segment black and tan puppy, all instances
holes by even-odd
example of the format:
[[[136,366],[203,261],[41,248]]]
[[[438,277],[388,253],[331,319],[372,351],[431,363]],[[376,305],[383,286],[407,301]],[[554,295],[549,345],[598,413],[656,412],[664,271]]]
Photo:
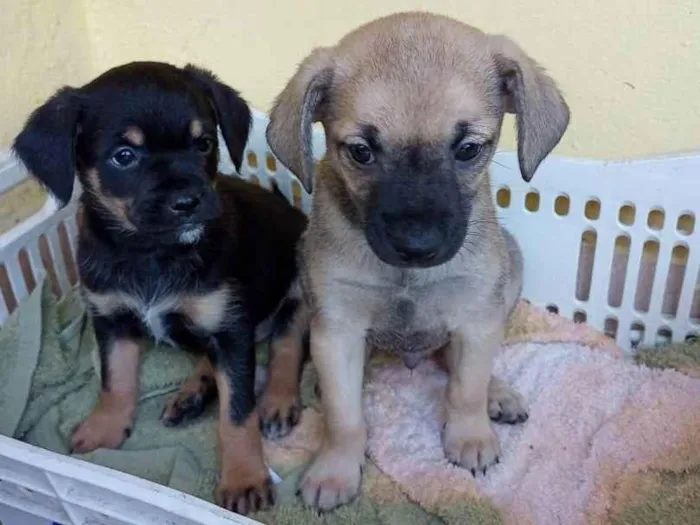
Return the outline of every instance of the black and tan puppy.
[[[101,359],[102,392],[95,410],[73,433],[73,451],[85,453],[101,447],[116,448],[130,435],[137,405],[139,356],[142,343],[147,337],[200,353],[198,369],[164,410],[163,423],[172,425],[199,414],[218,390],[220,410],[219,436],[222,472],[216,495],[218,504],[243,514],[271,504],[274,492],[262,455],[261,432],[254,391],[255,328],[274,314],[271,377],[261,403],[263,431],[275,436],[289,431],[299,417],[298,394],[299,350],[290,351],[286,335],[295,306],[290,300],[279,306],[296,272],[295,246],[307,219],[278,195],[233,177],[217,176],[218,156],[217,125],[221,130],[234,164],[240,169],[252,117],[243,98],[208,72],[190,65],[183,68],[152,62],[136,62],[112,69],[81,88],[63,88],[34,112],[13,147],[26,166],[63,204],[71,198],[76,173],[82,185],[78,265],[82,287],[96,333]]]
[[[526,420],[528,414],[520,395],[491,374],[493,357],[502,340],[506,323],[522,290],[522,262],[519,246],[497,221],[488,168],[495,152],[505,112],[516,113],[521,174],[529,181],[539,165],[560,140],[569,122],[569,110],[553,81],[516,44],[504,37],[489,35],[455,20],[425,13],[407,13],[380,18],[353,31],[333,47],[317,49],[304,61],[276,102],[268,129],[268,141],[279,159],[303,178],[308,190],[314,181],[313,210],[300,248],[302,281],[311,316],[311,354],[319,376],[327,429],[324,445],[301,481],[300,491],[306,503],[328,510],[351,499],[359,490],[366,437],[361,398],[366,349],[379,348],[398,352],[410,368],[435,351],[444,350],[449,374],[443,440],[447,458],[477,474],[498,461],[499,443],[489,420],[512,423]],[[326,134],[326,155],[312,180],[311,123],[321,121]]]

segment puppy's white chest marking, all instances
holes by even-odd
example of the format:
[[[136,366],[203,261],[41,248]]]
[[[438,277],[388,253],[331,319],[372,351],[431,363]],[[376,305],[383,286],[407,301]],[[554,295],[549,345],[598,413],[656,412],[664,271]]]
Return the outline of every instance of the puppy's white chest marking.
[[[143,323],[148,329],[153,337],[157,341],[163,341],[171,343],[164,319],[166,315],[176,310],[177,301],[175,297],[168,297],[160,301],[150,304],[140,304],[137,311],[141,318]]]
[[[92,314],[109,316],[121,311],[127,310],[138,316],[144,325],[150,332],[154,339],[171,343],[164,317],[172,313],[178,313],[184,315],[194,326],[209,332],[217,331],[224,324],[227,311],[229,292],[225,286],[207,294],[192,296],[168,295],[154,298],[148,301],[136,296],[120,292],[104,294],[85,291],[85,297]]]

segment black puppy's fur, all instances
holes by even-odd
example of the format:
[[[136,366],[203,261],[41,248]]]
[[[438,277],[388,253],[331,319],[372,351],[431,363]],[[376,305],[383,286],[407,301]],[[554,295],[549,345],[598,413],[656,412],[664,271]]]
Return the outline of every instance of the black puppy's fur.
[[[254,409],[255,327],[275,312],[296,274],[295,245],[306,224],[305,216],[279,196],[239,179],[218,176],[217,125],[221,130],[235,167],[240,169],[250,126],[250,110],[239,94],[206,71],[191,65],[181,68],[157,62],[135,62],[110,70],[81,88],[64,88],[33,112],[13,147],[26,166],[64,205],[71,199],[76,172],[83,187],[78,255],[79,273],[100,348],[103,388],[96,411],[76,430],[73,446],[83,453],[98,447],[117,447],[130,433],[135,408],[134,377],[138,370],[127,345],[152,337],[203,354],[202,376],[192,378],[205,395],[187,397],[183,403],[173,407],[165,421],[173,424],[202,410],[216,383],[221,399],[222,476],[217,495],[219,504],[241,513],[259,509],[272,500],[272,487],[262,459],[258,420]],[[290,308],[281,308],[273,338],[283,338]]]

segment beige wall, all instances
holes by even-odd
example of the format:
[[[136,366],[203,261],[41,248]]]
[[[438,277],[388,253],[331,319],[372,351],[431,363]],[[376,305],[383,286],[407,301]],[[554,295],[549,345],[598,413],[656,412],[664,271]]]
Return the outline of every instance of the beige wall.
[[[93,71],[93,63],[87,43],[88,36],[84,7],[81,0],[0,0],[0,149],[9,148],[15,136],[30,111],[64,84],[80,84],[88,80]],[[44,192],[32,181],[15,188],[0,198],[0,235],[38,210],[44,199]]]
[[[572,109],[572,125],[557,153],[606,158],[641,156],[700,148],[700,5],[697,0],[520,0],[460,1],[368,0],[204,0],[84,0],[82,13],[75,5],[82,0],[33,2],[34,8],[14,7],[20,0],[0,0],[16,21],[0,21],[1,67],[4,85],[0,108],[9,117],[0,137],[4,146],[30,107],[62,83],[84,81],[87,60],[91,74],[132,59],[157,59],[182,64],[189,60],[211,68],[226,81],[238,88],[253,105],[265,111],[298,63],[313,46],[331,44],[355,25],[389,12],[420,8],[448,14],[492,32],[507,33],[550,70],[565,92]],[[506,132],[503,147],[512,147],[512,132]],[[64,6],[60,24],[56,22],[58,4]],[[87,36],[83,35],[83,15],[87,25]]]
[[[90,47],[86,45],[87,33],[84,8],[81,0],[0,0],[0,148],[7,148],[30,110],[42,102],[63,84],[79,84],[86,81],[94,69],[89,51]]]

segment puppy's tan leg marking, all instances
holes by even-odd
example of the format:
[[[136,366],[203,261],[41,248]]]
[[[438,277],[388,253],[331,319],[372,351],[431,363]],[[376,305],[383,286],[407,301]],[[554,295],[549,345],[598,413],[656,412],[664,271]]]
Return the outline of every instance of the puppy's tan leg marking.
[[[195,370],[188,380],[182,385],[180,389],[167,403],[161,418],[162,423],[167,426],[175,426],[186,420],[194,419],[200,415],[208,403],[214,396],[216,392],[216,382],[214,369],[208,357],[201,356]]]
[[[87,453],[100,448],[117,448],[130,436],[137,406],[140,353],[140,344],[131,340],[117,340],[112,343],[112,347],[109,351],[106,371],[108,375],[107,381],[102,380],[105,387],[100,394],[98,403],[89,416],[76,429],[72,437],[72,451],[78,453]]]
[[[322,448],[301,480],[299,489],[303,500],[306,504],[324,510],[330,510],[353,499],[360,492],[361,470],[365,460],[366,430],[362,406],[362,392],[365,358],[365,344],[362,327],[316,318],[311,323],[311,353],[318,375],[326,424],[326,432]]]
[[[238,426],[232,422],[230,413],[231,399],[231,386],[224,374],[216,372],[216,382],[219,393],[219,418],[218,433],[221,464],[220,478],[215,494],[216,504],[240,514],[246,514],[257,511],[272,505],[274,501],[274,488],[263,458],[262,439],[257,411],[252,411],[248,419]]]
[[[529,416],[525,402],[521,395],[514,389],[497,377],[492,375],[488,387],[488,413],[491,420],[498,423],[515,424],[527,421]]]
[[[303,356],[304,358],[303,340],[309,317],[305,307],[300,305],[295,314],[291,324],[285,333],[281,337],[272,339],[268,383],[258,405],[263,433],[267,439],[281,438],[289,434],[299,421],[301,413],[300,386],[300,378]]]
[[[444,431],[443,442],[447,458],[452,462],[468,469],[475,475],[477,471],[485,473],[487,468],[498,461],[500,450],[497,437],[491,426],[488,413],[488,388],[490,381],[494,354],[497,346],[501,342],[503,333],[502,325],[493,321],[470,326],[466,329],[454,334],[446,355],[449,377],[447,393],[447,419]]]

